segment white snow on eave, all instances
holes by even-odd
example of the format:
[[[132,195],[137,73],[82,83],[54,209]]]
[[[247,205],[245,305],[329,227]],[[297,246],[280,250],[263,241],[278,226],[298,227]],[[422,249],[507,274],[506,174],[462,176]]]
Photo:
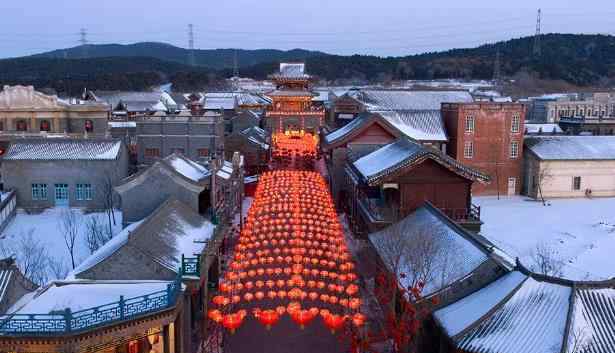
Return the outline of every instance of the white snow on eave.
[[[542,160],[615,160],[615,136],[537,136],[527,138],[526,146]]]
[[[325,141],[329,143],[330,143],[344,136],[352,131],[357,127],[361,125],[362,123],[363,118],[358,117],[351,121],[347,124],[331,132],[325,136]]]
[[[502,301],[519,285],[528,277],[517,271],[508,274],[476,292],[452,304],[442,308],[434,312],[434,316],[450,337],[455,336],[487,314],[492,309]]]
[[[368,178],[382,171],[392,167],[402,162],[413,152],[398,143],[394,142],[379,149],[369,154],[364,156],[353,163],[356,168],[364,177]]]
[[[66,278],[69,279],[74,279],[79,274],[97,265],[115,253],[120,248],[127,243],[130,233],[136,229],[143,221],[139,221],[129,225],[127,227],[88,257],[78,266],[70,272]]]
[[[439,111],[418,111],[412,112],[394,111],[377,112],[386,120],[407,136],[415,140],[422,141],[435,141],[446,142],[448,139],[445,130],[444,124],[441,115]]]
[[[192,225],[186,221],[178,217],[178,222],[182,229],[181,234],[178,233],[176,245],[176,264],[175,268],[179,267],[182,254],[186,257],[195,257],[203,253],[205,246],[205,241],[211,239],[213,235],[215,227],[211,222],[204,220],[202,224],[198,226]]]
[[[197,182],[208,176],[210,173],[208,169],[196,163],[180,157],[174,155],[174,158],[170,158],[169,161],[174,170],[181,174],[187,178]]]

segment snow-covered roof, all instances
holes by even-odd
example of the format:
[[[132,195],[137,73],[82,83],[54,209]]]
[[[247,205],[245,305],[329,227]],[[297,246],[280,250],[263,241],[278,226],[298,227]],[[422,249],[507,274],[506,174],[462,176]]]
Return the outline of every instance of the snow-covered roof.
[[[122,142],[118,140],[94,140],[84,139],[80,140],[74,139],[67,140],[61,139],[30,139],[26,140],[16,140],[11,143],[3,158],[5,160],[113,160],[117,159],[121,151]]]
[[[364,156],[353,162],[354,168],[358,171],[365,182],[370,185],[375,184],[383,177],[403,168],[412,167],[417,164],[421,163],[426,159],[430,159],[450,170],[467,179],[478,181],[486,181],[490,178],[480,172],[463,165],[457,161],[439,151],[412,141],[406,138],[400,138],[394,142],[384,146],[371,153]]]
[[[547,134],[554,133],[559,134],[563,133],[563,131],[558,124],[552,123],[527,123],[526,121],[525,125],[526,134],[536,134],[540,133]]]
[[[385,260],[391,258],[393,248],[404,248],[397,275],[403,274],[400,283],[405,289],[421,280],[426,284],[421,295],[428,296],[449,286],[459,280],[472,273],[476,268],[489,259],[488,255],[482,244],[472,239],[473,236],[451,223],[439,212],[429,205],[424,205],[397,223],[379,232],[370,234],[369,238],[381,258],[390,271],[396,271],[391,267],[393,262]],[[418,274],[428,273],[428,278],[421,278]],[[428,264],[423,263],[426,256],[431,260]],[[431,246],[423,247],[427,241]]]
[[[73,312],[79,311],[95,307],[118,302],[122,296],[126,299],[138,297],[157,292],[165,291],[170,282],[166,281],[98,281],[77,280],[73,281],[55,281],[31,294],[27,295],[10,309],[11,314],[46,314],[63,311],[68,308]]]
[[[206,93],[205,98],[204,109],[209,110],[221,110],[219,109],[228,110],[234,110],[236,106],[237,101],[235,95],[231,93],[227,94],[220,94]]]
[[[273,78],[294,79],[308,79],[311,77],[305,73],[305,63],[280,63],[279,72],[272,75]]]
[[[437,141],[444,142],[448,140],[442,117],[440,110],[422,110],[418,111],[381,111],[377,113],[384,117],[384,119],[408,137],[420,141]]]
[[[110,128],[136,128],[136,122],[134,121],[109,121],[108,124]]]
[[[314,97],[314,93],[308,91],[302,90],[294,90],[283,89],[279,90],[275,90],[266,94],[266,96],[271,97]]]
[[[127,246],[138,249],[148,259],[164,266],[173,271],[177,271],[181,265],[181,256],[194,257],[202,253],[208,240],[213,236],[215,225],[196,213],[186,205],[173,198],[164,203],[143,221],[131,227],[112,239],[112,243],[103,247],[88,258],[79,266],[79,270],[73,271],[72,277],[86,278],[88,270],[99,265],[104,266],[104,261],[110,261],[110,256]]]
[[[269,144],[267,144],[267,133],[262,129],[258,127],[254,126],[241,131],[241,134],[248,138],[248,142],[255,144],[265,150],[269,150]]]
[[[608,288],[580,288],[575,291],[573,312],[572,313],[569,334],[567,343],[568,349],[566,352],[574,352],[575,347],[582,348],[582,353],[592,353],[615,352],[615,286]]]
[[[67,275],[66,279],[75,279],[75,276],[91,268],[106,259],[127,243],[130,235],[143,221],[139,221],[129,225],[111,239],[88,257],[80,264],[76,267]]]
[[[525,147],[542,160],[615,160],[615,136],[534,136],[525,138]]]
[[[435,315],[449,335],[453,337],[458,348],[468,352],[491,352],[506,353],[529,352],[560,352],[564,340],[571,288],[563,285],[543,281],[539,281],[515,271],[471,295],[443,309],[436,311]]]
[[[195,182],[201,181],[211,175],[209,169],[202,165],[182,155],[176,154],[171,154],[163,159],[162,162],[166,164],[178,173],[191,180]]]
[[[465,103],[474,102],[471,94],[467,91],[441,91],[435,90],[431,91],[407,90],[377,90],[368,89],[358,91],[355,97],[366,106],[369,111],[396,110],[441,110],[441,103]]]
[[[368,122],[370,118],[370,114],[362,114],[357,117],[351,121],[347,124],[329,133],[324,136],[324,140],[328,145],[342,139],[358,129]]]

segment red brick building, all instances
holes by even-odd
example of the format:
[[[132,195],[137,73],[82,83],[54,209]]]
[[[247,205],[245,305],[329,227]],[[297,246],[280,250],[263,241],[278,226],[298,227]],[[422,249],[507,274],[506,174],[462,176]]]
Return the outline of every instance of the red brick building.
[[[491,182],[487,184],[475,184],[473,188],[473,195],[512,195],[519,194],[522,189],[523,140],[526,109],[524,105],[517,103],[504,103],[478,102],[474,103],[442,103],[442,115],[449,137],[449,142],[446,153],[465,165],[475,168],[490,176]]]

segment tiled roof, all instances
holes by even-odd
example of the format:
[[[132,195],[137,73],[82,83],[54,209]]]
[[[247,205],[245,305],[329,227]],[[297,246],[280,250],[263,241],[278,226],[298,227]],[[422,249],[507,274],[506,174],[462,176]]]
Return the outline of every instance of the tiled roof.
[[[540,159],[545,160],[615,160],[615,136],[538,136],[534,137],[525,137],[525,146]]]
[[[182,155],[176,154],[171,154],[160,161],[165,164],[170,168],[187,178],[195,182],[198,182],[209,177],[211,174],[210,170],[204,166]]]
[[[310,75],[306,74],[305,69],[305,63],[280,63],[280,67],[278,72],[271,76],[274,78],[291,79],[309,79]]]
[[[418,141],[437,141],[444,142],[448,140],[442,117],[440,110],[421,110],[417,111],[385,111],[375,112],[382,116],[391,124],[407,136]]]
[[[118,158],[121,150],[121,141],[109,140],[89,140],[85,139],[81,140],[74,139],[70,140],[60,140],[43,139],[37,140],[12,141],[3,159],[6,160],[114,160]]]
[[[467,103],[473,101],[471,94],[466,91],[426,91],[404,90],[374,90],[366,89],[358,91],[354,97],[365,105],[367,109],[371,111],[392,110],[440,110],[442,103]]]
[[[241,134],[248,138],[248,141],[259,146],[267,151],[269,149],[269,145],[267,143],[267,133],[262,129],[258,127],[251,127],[241,131]]]
[[[552,123],[525,123],[525,127],[526,133],[530,134],[534,134],[541,133],[546,135],[554,132],[559,134],[563,133],[563,131],[558,124]]]
[[[434,316],[436,320],[458,349],[471,353],[495,352],[499,353],[540,352],[592,353],[615,352],[615,281],[593,282],[576,282],[533,274],[519,264],[518,269],[507,274],[483,288],[465,297],[454,303],[435,311]]]
[[[405,288],[421,280],[425,281],[422,296],[428,296],[450,285],[471,273],[489,258],[486,249],[483,244],[472,239],[473,235],[454,225],[444,220],[444,216],[430,205],[424,205],[397,223],[383,230],[369,235],[369,239],[378,253],[381,259],[389,258],[393,248],[405,247],[402,256],[399,260],[399,272],[405,274],[399,283]],[[391,262],[384,260],[390,271],[394,271]],[[432,246],[427,251],[424,245],[428,240]],[[422,256],[429,257],[429,263],[424,263]],[[428,278],[422,278],[423,274],[427,274]]]
[[[403,168],[411,167],[416,164],[422,163],[426,159],[431,159],[437,163],[465,178],[476,181],[485,181],[489,180],[488,176],[464,165],[439,151],[432,148],[423,146],[417,143],[404,138],[400,138],[396,141],[384,146],[377,150],[354,161],[353,165],[363,178],[363,181],[370,185],[378,183],[380,179]]]
[[[314,93],[308,91],[298,90],[276,90],[265,94],[267,95],[265,96],[274,97],[278,96],[283,97],[313,97]]]
[[[348,136],[349,136],[354,132],[358,130],[370,121],[371,115],[370,113],[365,113],[358,116],[347,124],[329,133],[324,136],[324,143],[331,144],[343,139]]]

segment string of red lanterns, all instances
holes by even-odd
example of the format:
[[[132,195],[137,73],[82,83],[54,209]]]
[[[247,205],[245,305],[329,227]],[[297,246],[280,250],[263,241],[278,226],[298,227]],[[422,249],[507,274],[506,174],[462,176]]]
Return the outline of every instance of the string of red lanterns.
[[[235,247],[233,257],[219,285],[219,292],[212,300],[213,308],[207,313],[210,319],[233,332],[240,327],[250,311],[255,318],[268,329],[277,324],[283,315],[288,315],[301,329],[320,316],[327,327],[334,333],[346,323],[361,327],[365,321],[365,316],[359,312],[361,302],[355,269],[331,198],[324,180],[318,173],[303,171],[275,171],[263,174],[259,181],[253,202]]]

